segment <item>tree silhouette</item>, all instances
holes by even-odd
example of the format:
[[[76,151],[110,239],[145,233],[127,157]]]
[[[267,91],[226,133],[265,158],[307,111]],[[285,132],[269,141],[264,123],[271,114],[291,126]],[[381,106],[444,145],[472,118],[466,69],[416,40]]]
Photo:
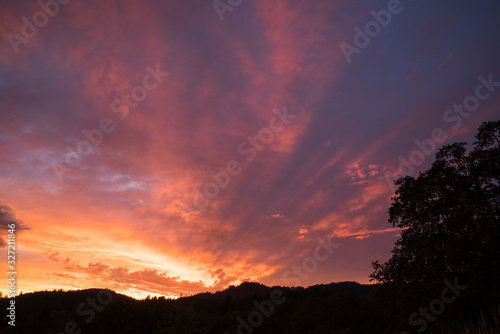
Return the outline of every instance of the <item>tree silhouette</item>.
[[[416,178],[408,176],[398,179],[395,183],[397,187],[389,212],[389,223],[403,229],[390,258],[386,263],[373,262],[374,272],[370,275],[371,279],[382,283],[401,284],[416,284],[424,287],[442,285],[445,278],[452,279],[457,276],[463,283],[468,285],[476,296],[498,296],[500,275],[500,121],[483,123],[479,128],[471,152],[467,154],[466,143],[456,143],[442,147],[436,155],[436,159],[429,170],[422,172]]]

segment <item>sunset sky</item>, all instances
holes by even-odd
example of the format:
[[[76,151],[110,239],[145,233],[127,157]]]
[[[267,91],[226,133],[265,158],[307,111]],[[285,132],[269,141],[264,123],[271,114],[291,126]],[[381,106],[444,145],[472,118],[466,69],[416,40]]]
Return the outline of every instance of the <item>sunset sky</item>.
[[[483,121],[500,119],[500,1],[485,0],[261,1],[240,0],[202,1],[110,1],[46,0],[46,13],[36,1],[0,1],[0,24],[0,268],[7,277],[7,223],[16,222],[18,292],[59,289],[107,288],[138,298],[153,295],[176,296],[218,290],[250,280],[269,285],[292,285],[282,275],[315,254],[319,238],[340,244],[316,269],[300,278],[301,286],[350,280],[368,283],[372,260],[386,261],[400,233],[387,222],[393,179],[427,169],[434,159],[435,147],[458,141],[472,142],[477,128]],[[8,284],[2,279],[0,289],[5,293]]]

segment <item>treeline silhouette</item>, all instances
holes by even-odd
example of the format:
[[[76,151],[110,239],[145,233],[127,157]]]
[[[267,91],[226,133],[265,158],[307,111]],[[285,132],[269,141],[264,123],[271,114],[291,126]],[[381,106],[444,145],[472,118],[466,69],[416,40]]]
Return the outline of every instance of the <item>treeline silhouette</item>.
[[[383,333],[389,320],[381,309],[376,296],[378,287],[374,285],[363,285],[353,282],[347,282],[313,286],[308,288],[269,287],[256,283],[247,282],[216,293],[203,293],[177,299],[171,299],[154,297],[138,300],[107,290],[112,296],[111,302],[103,306],[101,312],[95,312],[95,318],[87,323],[87,318],[79,315],[76,309],[89,298],[95,299],[100,290],[96,289],[73,291],[46,291],[22,294],[16,297],[16,327],[7,326],[6,321],[1,324],[0,333],[64,333],[68,323],[75,322],[82,333],[112,333],[129,334],[146,333],[150,334],[163,333],[238,333],[239,317],[248,323],[250,313],[258,311],[255,304],[270,300],[270,295],[273,290],[282,290],[283,304],[277,305],[268,317],[264,316],[263,324],[255,328],[249,325],[253,333]],[[2,298],[0,302],[0,307],[5,310],[10,299]],[[240,333],[249,333],[244,329],[240,328]]]
[[[112,297],[110,302],[94,313],[94,318],[87,323],[89,312],[82,316],[77,311],[79,305],[87,304],[88,298],[95,300],[101,290],[93,289],[74,291],[53,290],[22,294],[16,297],[16,327],[8,326],[6,320],[0,325],[0,334],[20,333],[24,334],[43,333],[51,334],[70,333],[86,333],[99,334],[103,333],[137,334],[141,333],[154,334],[166,333],[179,334],[189,333],[220,334],[230,333],[295,334],[356,334],[399,333],[405,330],[409,333],[418,333],[419,326],[413,328],[407,323],[410,313],[418,310],[422,306],[426,306],[432,298],[439,297],[439,290],[432,291],[420,297],[403,298],[396,292],[389,296],[381,284],[365,285],[354,282],[346,282],[318,285],[306,288],[271,287],[249,282],[214,293],[203,293],[177,299],[155,297],[138,300],[108,290],[104,290]],[[452,304],[435,322],[430,323],[425,333],[432,329],[437,334],[458,324],[456,319],[473,318],[478,314],[468,311],[469,297],[465,295]],[[273,290],[282,292],[283,303],[275,306],[273,312],[263,316],[262,325],[252,327],[249,317],[252,313],[260,312],[256,304],[265,304]],[[4,310],[8,307],[9,299],[1,298],[0,307]],[[493,323],[490,314],[485,314],[487,321]],[[67,329],[70,322],[76,325]],[[254,316],[254,323],[260,318]]]

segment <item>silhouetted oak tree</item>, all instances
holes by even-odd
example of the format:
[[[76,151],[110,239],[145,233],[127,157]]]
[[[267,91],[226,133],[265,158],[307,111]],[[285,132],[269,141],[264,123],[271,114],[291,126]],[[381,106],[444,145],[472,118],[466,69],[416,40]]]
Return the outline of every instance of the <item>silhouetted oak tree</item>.
[[[374,272],[369,276],[374,280],[384,283],[414,285],[425,287],[442,285],[445,278],[452,280],[456,277],[460,278],[462,284],[467,284],[476,296],[497,296],[500,276],[500,121],[483,123],[479,128],[472,150],[467,154],[466,143],[456,143],[442,147],[436,154],[436,159],[429,170],[422,172],[416,178],[408,176],[398,179],[395,183],[397,187],[389,212],[389,223],[403,229],[390,258],[386,263],[373,262]]]

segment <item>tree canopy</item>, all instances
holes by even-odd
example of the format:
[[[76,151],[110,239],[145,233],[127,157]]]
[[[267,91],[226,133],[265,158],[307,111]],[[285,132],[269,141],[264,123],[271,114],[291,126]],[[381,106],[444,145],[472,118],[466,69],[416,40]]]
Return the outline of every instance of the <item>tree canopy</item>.
[[[478,130],[472,147],[467,154],[467,143],[460,142],[444,146],[437,152],[435,160],[430,168],[416,177],[406,176],[395,181],[397,189],[389,209],[389,223],[402,229],[401,235],[392,252],[392,257],[385,263],[373,262],[374,272],[369,276],[374,280],[384,283],[403,284],[418,284],[422,286],[441,284],[445,278],[452,279],[457,276],[472,289],[476,295],[497,293],[500,279],[500,121],[482,123]]]

